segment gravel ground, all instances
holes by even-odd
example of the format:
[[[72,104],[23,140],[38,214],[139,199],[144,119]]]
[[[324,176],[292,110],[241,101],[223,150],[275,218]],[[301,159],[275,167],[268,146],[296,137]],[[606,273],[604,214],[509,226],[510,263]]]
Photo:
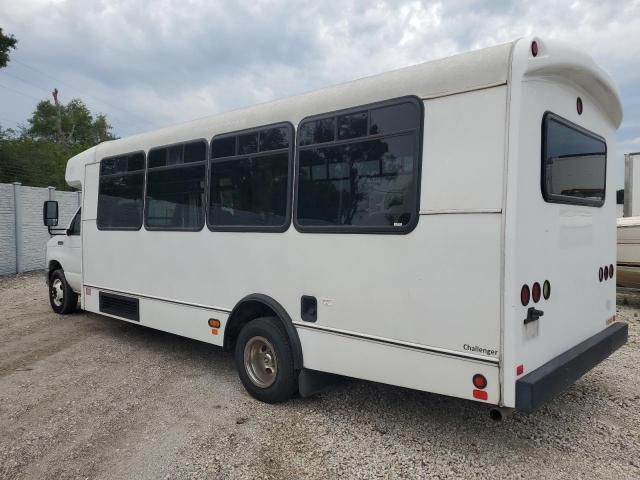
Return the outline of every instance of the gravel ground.
[[[618,318],[630,323],[630,341],[625,347],[535,414],[516,414],[501,424],[490,421],[486,405],[378,384],[349,380],[321,395],[274,406],[259,403],[246,394],[237,377],[231,355],[209,345],[92,314],[79,313],[63,317],[51,313],[41,273],[0,278],[0,478],[106,478],[110,479],[223,478],[466,478],[640,478],[640,317],[640,299],[619,296]]]

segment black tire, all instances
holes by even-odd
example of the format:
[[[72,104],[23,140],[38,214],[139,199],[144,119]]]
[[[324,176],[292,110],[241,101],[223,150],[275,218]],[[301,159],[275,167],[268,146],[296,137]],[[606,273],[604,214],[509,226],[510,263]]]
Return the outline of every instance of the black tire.
[[[298,389],[297,377],[294,365],[291,345],[287,334],[279,319],[275,317],[263,317],[252,320],[243,327],[238,337],[235,348],[235,359],[240,378],[246,390],[256,399],[268,403],[278,403],[289,399]],[[263,354],[262,346],[266,347],[264,358],[271,358],[270,354],[275,352],[275,368],[269,377],[267,365],[264,376],[272,383],[260,386],[259,374],[250,365],[255,362],[245,362],[245,349],[251,358],[255,358],[250,353],[254,352],[258,357]],[[266,362],[270,365],[274,364]]]
[[[51,274],[49,282],[49,299],[53,311],[59,314],[66,314],[71,313],[77,309],[78,295],[75,293],[67,282],[62,269],[57,269]]]

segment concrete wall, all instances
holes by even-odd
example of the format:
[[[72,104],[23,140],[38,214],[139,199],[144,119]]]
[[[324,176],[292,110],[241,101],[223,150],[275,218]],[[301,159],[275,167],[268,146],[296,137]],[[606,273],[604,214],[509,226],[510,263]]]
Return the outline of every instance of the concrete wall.
[[[54,187],[44,188],[22,186],[18,183],[12,184],[0,184],[0,275],[41,269],[45,269],[45,252],[46,242],[50,237],[46,228],[42,224],[42,207],[45,200],[57,200],[59,204],[59,226],[63,228],[67,226],[81,203],[81,192],[68,192],[56,191]]]

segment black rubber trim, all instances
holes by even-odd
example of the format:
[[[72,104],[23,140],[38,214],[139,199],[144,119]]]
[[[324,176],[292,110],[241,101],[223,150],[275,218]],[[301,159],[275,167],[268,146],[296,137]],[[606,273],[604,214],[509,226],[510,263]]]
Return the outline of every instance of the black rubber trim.
[[[627,342],[628,334],[628,324],[617,322],[581,343],[516,381],[516,409],[523,412],[529,413],[535,410],[552,397],[565,389]]]
[[[271,308],[276,314],[281,321],[292,344],[294,367],[297,371],[303,369],[303,359],[301,343],[296,329],[291,318],[285,309],[275,299],[263,294],[250,294],[241,299],[234,307],[229,315],[225,329],[224,345],[227,346],[227,334],[230,330],[230,326],[236,312],[241,307],[243,303],[250,302],[256,302],[261,303]]]

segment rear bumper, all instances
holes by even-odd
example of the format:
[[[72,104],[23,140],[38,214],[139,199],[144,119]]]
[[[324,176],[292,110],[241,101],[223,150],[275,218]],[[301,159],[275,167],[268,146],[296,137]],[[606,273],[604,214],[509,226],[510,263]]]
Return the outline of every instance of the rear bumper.
[[[599,333],[581,343],[516,381],[516,409],[525,412],[532,412],[557,393],[565,389],[620,347],[627,342],[628,335],[628,325],[624,323],[614,323]]]

